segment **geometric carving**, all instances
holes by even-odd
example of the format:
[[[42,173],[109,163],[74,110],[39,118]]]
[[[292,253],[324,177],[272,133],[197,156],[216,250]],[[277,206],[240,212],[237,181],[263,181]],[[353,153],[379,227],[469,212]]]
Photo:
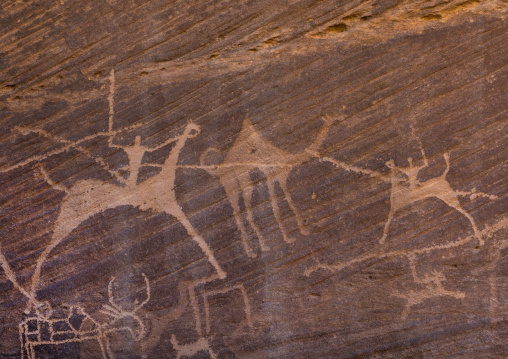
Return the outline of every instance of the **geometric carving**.
[[[146,297],[141,304],[136,304],[132,310],[125,309],[114,300],[113,287],[114,277],[108,285],[108,295],[110,304],[104,305],[101,311],[112,319],[103,323],[96,320],[81,307],[73,305],[68,308],[66,317],[55,316],[49,302],[35,302],[32,310],[26,317],[19,326],[21,342],[21,358],[36,359],[35,349],[40,346],[47,345],[59,345],[76,342],[90,341],[97,341],[104,359],[114,359],[115,355],[111,349],[109,335],[113,333],[128,333],[133,341],[139,341],[146,335],[145,325],[137,313],[150,299],[150,287],[148,278],[143,274],[146,287]]]

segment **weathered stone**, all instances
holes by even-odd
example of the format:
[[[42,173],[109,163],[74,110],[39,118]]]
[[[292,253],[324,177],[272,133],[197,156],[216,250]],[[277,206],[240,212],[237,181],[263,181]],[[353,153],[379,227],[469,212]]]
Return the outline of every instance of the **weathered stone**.
[[[502,0],[370,1],[164,1],[160,0],[34,1],[7,0],[0,4],[0,294],[0,357],[38,358],[504,358],[508,352],[508,199],[507,93],[508,87],[507,2]]]

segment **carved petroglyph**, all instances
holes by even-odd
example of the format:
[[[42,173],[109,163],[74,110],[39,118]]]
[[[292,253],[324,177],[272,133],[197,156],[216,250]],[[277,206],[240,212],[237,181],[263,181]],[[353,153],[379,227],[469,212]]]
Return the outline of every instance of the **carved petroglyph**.
[[[209,298],[218,295],[224,295],[228,293],[236,294],[240,294],[242,298],[244,307],[245,319],[237,327],[245,325],[252,329],[253,324],[250,301],[244,286],[240,285],[227,286],[222,289],[217,289],[209,290],[203,289],[204,285],[213,283],[216,286],[221,284],[219,276],[215,274],[211,276],[191,281],[183,281],[178,284],[178,293],[179,297],[178,302],[170,311],[164,314],[153,314],[147,313],[147,319],[152,323],[157,323],[157,325],[152,325],[146,338],[142,341],[143,348],[143,352],[147,353],[153,348],[157,346],[161,339],[167,332],[168,324],[176,321],[190,309],[194,315],[195,327],[196,332],[200,338],[210,338],[211,334],[211,318]]]
[[[245,287],[241,284],[217,283],[227,277],[212,250],[189,221],[177,202],[174,187],[177,168],[201,168],[218,177],[232,206],[235,220],[240,231],[243,248],[249,257],[257,256],[248,243],[247,223],[258,238],[260,250],[269,249],[254,216],[252,202],[254,183],[249,176],[251,171],[259,169],[266,177],[270,203],[278,226],[286,243],[293,242],[281,215],[275,190],[277,183],[282,190],[285,198],[295,216],[301,234],[307,234],[303,219],[293,201],[287,185],[288,176],[293,168],[320,156],[319,151],[332,123],[325,117],[323,126],[311,145],[299,153],[293,154],[278,148],[262,137],[249,120],[244,121],[241,132],[222,163],[215,165],[205,164],[208,154],[216,149],[210,148],[202,154],[199,166],[178,165],[179,156],[187,140],[196,137],[200,132],[200,127],[193,123],[187,124],[181,133],[154,147],[145,146],[139,135],[131,146],[115,144],[115,134],[142,126],[137,125],[115,130],[113,125],[114,115],[115,77],[112,69],[110,77],[108,132],[100,132],[77,141],[69,141],[37,128],[16,127],[15,131],[25,135],[34,133],[57,142],[62,147],[40,156],[35,156],[0,171],[5,172],[72,149],[78,150],[94,159],[101,167],[112,175],[115,181],[82,180],[69,187],[52,179],[52,174],[39,162],[37,171],[50,186],[65,193],[49,243],[37,260],[29,291],[20,285],[0,247],[0,263],[11,283],[28,299],[27,316],[20,326],[23,355],[34,359],[36,346],[61,344],[93,340],[99,343],[104,358],[113,358],[109,334],[123,332],[137,342],[147,336],[147,328],[137,313],[150,299],[150,285],[145,275],[146,299],[131,310],[126,309],[113,297],[114,277],[108,285],[109,304],[104,305],[101,312],[109,319],[105,322],[95,320],[81,307],[73,306],[65,319],[55,317],[49,303],[37,300],[43,267],[53,250],[75,229],[84,221],[106,210],[126,205],[169,214],[175,217],[185,228],[188,234],[200,247],[217,273],[206,278],[180,284],[180,300],[176,309],[167,315],[159,315],[153,319],[165,324],[151,331],[147,342],[168,332],[166,324],[181,316],[186,309],[193,311],[197,333],[200,339],[192,343],[181,344],[173,334],[171,340],[179,358],[205,352],[212,358],[217,357],[210,345],[212,326],[210,303],[213,297],[230,293],[239,294],[243,301],[245,320],[243,324],[253,327],[251,308]],[[409,167],[397,167],[393,160],[386,163],[390,171],[387,175],[348,164],[329,157],[320,158],[346,170],[377,178],[391,183],[390,211],[379,243],[385,243],[393,218],[399,210],[416,202],[431,197],[437,198],[458,211],[470,221],[475,235],[454,242],[412,251],[381,252],[360,256],[348,262],[330,265],[320,264],[306,271],[307,276],[320,268],[337,271],[367,260],[400,256],[409,258],[414,281],[421,289],[392,294],[407,301],[401,317],[406,318],[412,307],[432,298],[446,296],[458,299],[464,298],[464,293],[446,290],[444,286],[445,274],[435,271],[418,277],[415,263],[417,254],[457,247],[476,240],[483,244],[482,234],[471,215],[460,204],[458,196],[497,198],[474,190],[468,192],[454,191],[446,178],[450,167],[449,154],[444,154],[446,169],[442,175],[423,182],[418,181],[418,175],[428,164],[422,148],[423,166],[414,166],[412,158],[408,158]],[[121,176],[121,169],[112,169],[105,159],[92,153],[84,146],[84,142],[101,136],[106,137],[109,147],[121,149],[128,156],[128,176]],[[142,163],[143,155],[173,144],[170,154],[162,165]],[[161,169],[160,173],[142,182],[137,178],[143,165],[157,166]],[[492,308],[498,304],[495,279],[491,273],[490,279]],[[73,314],[83,318],[78,326],[73,324]],[[212,281],[217,289],[207,290],[202,287]],[[245,213],[239,208],[242,197],[245,205]]]
[[[303,219],[293,201],[287,185],[287,178],[293,168],[310,160],[315,157],[329,130],[332,121],[327,117],[323,117],[324,123],[319,133],[311,145],[303,151],[294,154],[278,148],[261,136],[248,119],[244,120],[243,126],[231,149],[221,164],[213,166],[208,166],[204,163],[208,154],[216,149],[210,148],[201,155],[201,167],[206,169],[211,173],[219,177],[221,183],[233,208],[234,218],[241,233],[242,243],[247,254],[251,257],[256,256],[248,244],[248,236],[240,208],[240,195],[242,195],[246,210],[247,220],[257,236],[261,250],[268,250],[260,229],[254,219],[253,209],[251,204],[254,184],[250,177],[250,171],[258,169],[265,175],[272,209],[284,239],[287,243],[291,243],[295,240],[289,236],[282,219],[279,209],[275,192],[275,184],[279,184],[283,191],[285,198],[295,215],[299,230],[303,234],[309,234],[305,227]]]
[[[207,352],[211,359],[217,359],[218,357],[211,348],[208,339],[203,337],[192,343],[186,344],[179,344],[177,340],[175,335],[173,334],[170,340],[174,348],[177,352],[177,359],[184,357],[189,357],[194,355],[202,351]]]
[[[503,238],[495,243],[489,248],[489,253],[488,257],[489,261],[486,266],[473,271],[473,275],[478,276],[483,278],[487,277],[489,286],[489,308],[490,316],[494,321],[499,320],[508,314],[508,307],[502,303],[501,298],[504,292],[506,291],[503,284],[507,281],[503,281],[503,276],[499,272],[499,266],[505,258],[503,254],[508,247],[508,239]],[[504,219],[501,223],[505,224],[504,228],[508,227],[508,219]],[[501,281],[501,287],[499,284]]]
[[[420,182],[417,178],[420,170],[428,166],[425,154],[422,149],[424,161],[424,165],[420,166],[413,166],[412,158],[408,158],[409,168],[403,168],[395,166],[394,161],[390,160],[385,164],[390,168],[391,190],[390,202],[391,206],[388,218],[385,224],[382,237],[380,243],[384,243],[387,237],[390,224],[395,213],[403,208],[421,200],[428,198],[437,198],[456,210],[466,217],[470,221],[476,237],[480,244],[484,244],[481,233],[478,229],[474,219],[461,205],[459,201],[459,196],[471,196],[471,198],[484,197],[495,200],[496,196],[478,192],[474,189],[468,192],[457,191],[453,190],[446,178],[450,168],[449,153],[443,154],[446,164],[446,170],[438,177],[432,178],[424,182]]]
[[[190,282],[185,282],[180,285],[181,299],[177,309],[165,317],[149,318],[158,320],[178,318],[189,304],[194,311],[197,333],[201,336],[210,334],[210,306],[209,301],[211,297],[231,292],[240,294],[243,301],[247,325],[252,328],[251,309],[247,293],[243,285],[235,285],[209,291],[196,288],[207,283],[225,278],[226,274],[217,261],[212,250],[191,224],[177,203],[174,188],[176,168],[189,166],[178,165],[179,155],[187,140],[196,136],[200,133],[199,125],[188,123],[180,135],[175,136],[155,147],[144,146],[139,135],[135,139],[132,146],[115,144],[114,136],[122,131],[133,130],[142,125],[136,125],[117,130],[113,129],[115,82],[114,70],[110,75],[108,132],[100,132],[77,141],[66,140],[40,128],[17,127],[13,130],[23,135],[35,134],[53,140],[59,148],[39,156],[35,156],[14,165],[1,169],[0,172],[7,172],[28,164],[37,163],[36,171],[52,188],[65,193],[57,218],[54,224],[50,241],[38,258],[28,291],[19,283],[0,247],[0,262],[8,279],[28,300],[25,311],[28,320],[45,321],[46,325],[54,325],[51,315],[44,317],[38,311],[42,304],[37,298],[37,293],[41,286],[40,280],[43,267],[52,251],[67,236],[84,221],[105,210],[122,205],[130,205],[145,210],[164,212],[174,216],[184,226],[191,237],[200,247],[217,272],[212,276]],[[107,335],[113,331],[127,331],[133,339],[138,340],[146,335],[146,328],[135,312],[149,301],[149,284],[146,277],[148,291],[146,300],[131,311],[123,309],[115,300],[113,294],[114,278],[108,286],[109,303],[102,308],[101,313],[111,319],[108,323],[100,323],[87,314],[83,308],[75,307],[87,321],[94,321],[89,326],[94,328],[86,331],[81,326],[70,330],[75,334],[66,342],[76,342],[84,340],[97,340],[101,346],[104,357],[113,357],[109,345]],[[67,186],[52,179],[51,174],[40,161],[72,149],[77,150],[89,156],[105,170],[111,174],[113,181],[107,182],[96,180],[81,180],[71,186]],[[104,158],[94,155],[84,146],[85,142],[99,137],[106,137],[110,148],[118,148],[125,152],[128,158],[128,167],[113,170]],[[169,155],[163,164],[141,164],[145,153],[157,150],[170,144],[174,144]],[[25,354],[33,357],[34,348],[40,345],[65,343],[52,337],[47,340],[35,340],[30,332],[30,339],[23,339]],[[142,165],[158,166],[162,169],[158,174],[140,183],[137,178]],[[292,163],[286,164],[249,162],[246,166],[252,169],[265,166],[273,173],[273,167],[295,166],[295,156]],[[135,330],[126,326],[119,328],[113,327],[128,319],[136,326]],[[285,179],[281,185],[286,192],[285,181],[287,174],[282,173],[271,179]],[[152,328],[150,333],[157,341],[162,333],[157,333],[157,328]],[[152,338],[146,338],[147,345],[142,344],[143,348],[153,347]],[[128,169],[128,176],[120,175],[122,169]],[[192,346],[179,346],[182,353]],[[229,166],[239,166],[236,162]],[[228,167],[227,163],[220,167]],[[289,197],[290,205],[294,205]]]
[[[246,321],[249,327],[253,327],[251,312],[251,308],[245,287],[242,285],[234,285],[236,286],[231,286],[225,289],[219,290],[208,291],[203,294],[204,301],[205,317],[205,329],[207,334],[209,334],[211,330],[210,323],[210,307],[208,299],[210,297],[234,291],[239,291],[242,297],[243,301],[244,308]]]
[[[185,283],[188,289],[189,300],[194,313],[196,329],[196,332],[201,336],[210,334],[210,314],[209,297],[221,294],[225,294],[231,292],[239,291],[242,297],[243,301],[246,322],[249,327],[253,327],[252,319],[251,308],[247,293],[244,286],[240,284],[241,285],[228,286],[224,289],[208,290],[202,292],[204,307],[204,314],[205,320],[204,324],[205,330],[203,328],[202,312],[199,306],[199,302],[197,292],[197,288],[198,286],[220,279],[215,275],[210,277]]]
[[[408,257],[410,264],[411,272],[415,283],[424,288],[417,290],[411,290],[404,292],[395,291],[392,295],[396,297],[405,299],[407,301],[405,308],[402,313],[402,319],[406,319],[412,307],[434,297],[446,296],[458,299],[462,299],[465,298],[465,293],[457,291],[449,291],[444,288],[442,282],[446,280],[445,276],[440,272],[434,270],[433,272],[424,274],[423,278],[419,276],[416,270],[416,260],[415,256],[410,256]]]
[[[103,359],[114,359],[115,355],[111,348],[109,336],[113,333],[128,333],[133,341],[139,341],[145,337],[146,333],[145,323],[141,319],[137,313],[150,299],[150,284],[146,275],[142,274],[144,278],[146,287],[146,298],[139,304],[135,303],[133,310],[126,310],[114,300],[113,287],[114,277],[108,285],[108,292],[109,304],[104,305],[101,312],[111,319],[105,322],[100,322],[92,317],[83,307],[73,305],[68,308],[67,317],[55,316],[51,305],[47,302],[36,301],[32,310],[19,326],[21,345],[21,358],[36,359],[35,351],[37,347],[48,345],[60,345],[68,343],[77,343],[87,341],[95,341],[99,344]]]
[[[468,196],[472,199],[483,197],[493,200],[497,196],[475,191],[474,187],[471,191],[458,191],[454,190],[446,179],[450,166],[449,154],[445,153],[443,156],[446,163],[446,169],[441,175],[422,182],[417,179],[420,171],[424,168],[428,167],[428,162],[423,148],[421,149],[423,160],[423,165],[414,167],[412,157],[408,158],[409,167],[405,168],[396,166],[393,160],[386,162],[386,166],[391,170],[387,175],[345,163],[330,157],[324,157],[320,160],[329,162],[348,171],[358,173],[383,180],[391,182],[390,203],[390,209],[388,217],[383,229],[383,235],[379,241],[382,245],[388,236],[389,228],[396,212],[419,201],[429,198],[435,198],[439,199],[452,208],[458,211],[470,221],[476,238],[480,244],[484,243],[481,233],[478,228],[474,219],[461,205],[459,200],[459,196]]]
[[[435,251],[446,250],[463,246],[477,240],[476,236],[470,235],[454,241],[446,243],[408,251],[405,249],[396,251],[368,253],[359,256],[351,260],[342,262],[337,262],[333,264],[319,263],[305,270],[303,275],[308,276],[320,270],[326,270],[334,272],[339,272],[353,266],[373,260],[379,261],[378,260],[391,258],[412,256],[431,253]],[[506,219],[503,219],[489,226],[486,226],[482,233],[486,237],[498,231],[507,227]]]
[[[205,322],[203,331],[202,314],[199,305],[198,297],[196,293],[196,288],[200,285],[220,279],[215,275],[208,278],[198,280],[186,283],[191,306],[194,313],[196,329],[197,334],[201,337],[196,341],[189,344],[180,345],[173,334],[171,338],[171,342],[174,348],[177,352],[177,359],[186,356],[191,356],[201,351],[207,351],[211,358],[217,358],[216,354],[212,350],[209,343],[210,331],[211,333],[209,298],[218,295],[225,294],[230,292],[239,291],[242,297],[247,325],[251,328],[253,327],[252,319],[251,308],[245,287],[242,285],[229,286],[223,289],[209,290],[203,292],[202,295],[204,306],[204,310]]]
[[[115,176],[123,185],[112,184],[96,180],[85,180],[75,183],[71,188],[67,188],[54,182],[41,165],[40,170],[46,181],[56,189],[65,191],[66,195],[63,200],[58,217],[55,222],[51,240],[39,258],[32,279],[30,294],[30,298],[34,298],[37,290],[43,265],[53,249],[74,229],[85,220],[105,210],[124,205],[129,205],[145,210],[150,210],[166,213],[175,217],[184,226],[191,237],[200,247],[216,270],[220,278],[225,278],[226,274],[222,269],[216,259],[212,250],[192,225],[178,204],[174,190],[175,174],[179,155],[186,141],[198,135],[200,130],[198,125],[189,122],[181,135],[169,139],[157,147],[146,147],[141,144],[141,138],[137,136],[132,146],[122,146],[114,144],[111,135],[108,140],[111,146],[119,148],[125,151],[129,160],[129,176],[127,181]],[[144,153],[156,150],[174,142],[175,144],[163,165],[156,165],[162,169],[158,174],[141,183],[138,183],[138,173]],[[110,111],[108,134],[113,134],[113,118],[114,72],[111,71],[111,87],[109,99]],[[32,299],[27,307],[29,311]]]
[[[208,277],[191,281],[180,282],[178,286],[179,298],[178,302],[172,310],[165,314],[161,314],[152,315],[147,312],[147,317],[153,324],[150,329],[146,338],[142,342],[143,352],[148,353],[157,346],[162,337],[166,335],[169,323],[176,321],[190,309],[194,316],[196,332],[199,338],[196,342],[185,344],[179,344],[174,334],[171,339],[174,348],[178,353],[179,357],[191,356],[196,354],[201,351],[207,351],[212,358],[213,352],[209,344],[209,340],[212,336],[211,331],[211,318],[209,298],[218,295],[224,295],[228,293],[239,293],[242,297],[244,306],[245,320],[238,325],[238,328],[246,324],[249,328],[253,328],[251,306],[244,285],[239,285],[229,286],[223,289],[204,290],[200,287],[206,284],[216,281],[220,279],[217,274]],[[149,357],[145,355],[144,358]]]

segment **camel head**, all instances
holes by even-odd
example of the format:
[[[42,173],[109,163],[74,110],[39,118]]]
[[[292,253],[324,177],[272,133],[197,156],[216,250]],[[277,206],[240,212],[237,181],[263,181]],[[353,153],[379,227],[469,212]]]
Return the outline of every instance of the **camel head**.
[[[193,138],[199,135],[200,133],[200,126],[192,122],[190,122],[186,127],[184,131],[184,136],[187,138]]]
[[[396,168],[394,160],[390,160],[386,162],[385,165],[391,170],[395,169]]]

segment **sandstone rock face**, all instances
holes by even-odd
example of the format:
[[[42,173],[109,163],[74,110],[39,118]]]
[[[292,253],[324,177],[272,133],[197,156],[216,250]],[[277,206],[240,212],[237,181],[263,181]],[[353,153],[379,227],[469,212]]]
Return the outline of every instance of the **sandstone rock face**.
[[[508,120],[507,108],[508,78],[508,2],[501,0],[365,1],[294,1],[4,0],[0,6],[0,358],[506,358],[508,354]]]

